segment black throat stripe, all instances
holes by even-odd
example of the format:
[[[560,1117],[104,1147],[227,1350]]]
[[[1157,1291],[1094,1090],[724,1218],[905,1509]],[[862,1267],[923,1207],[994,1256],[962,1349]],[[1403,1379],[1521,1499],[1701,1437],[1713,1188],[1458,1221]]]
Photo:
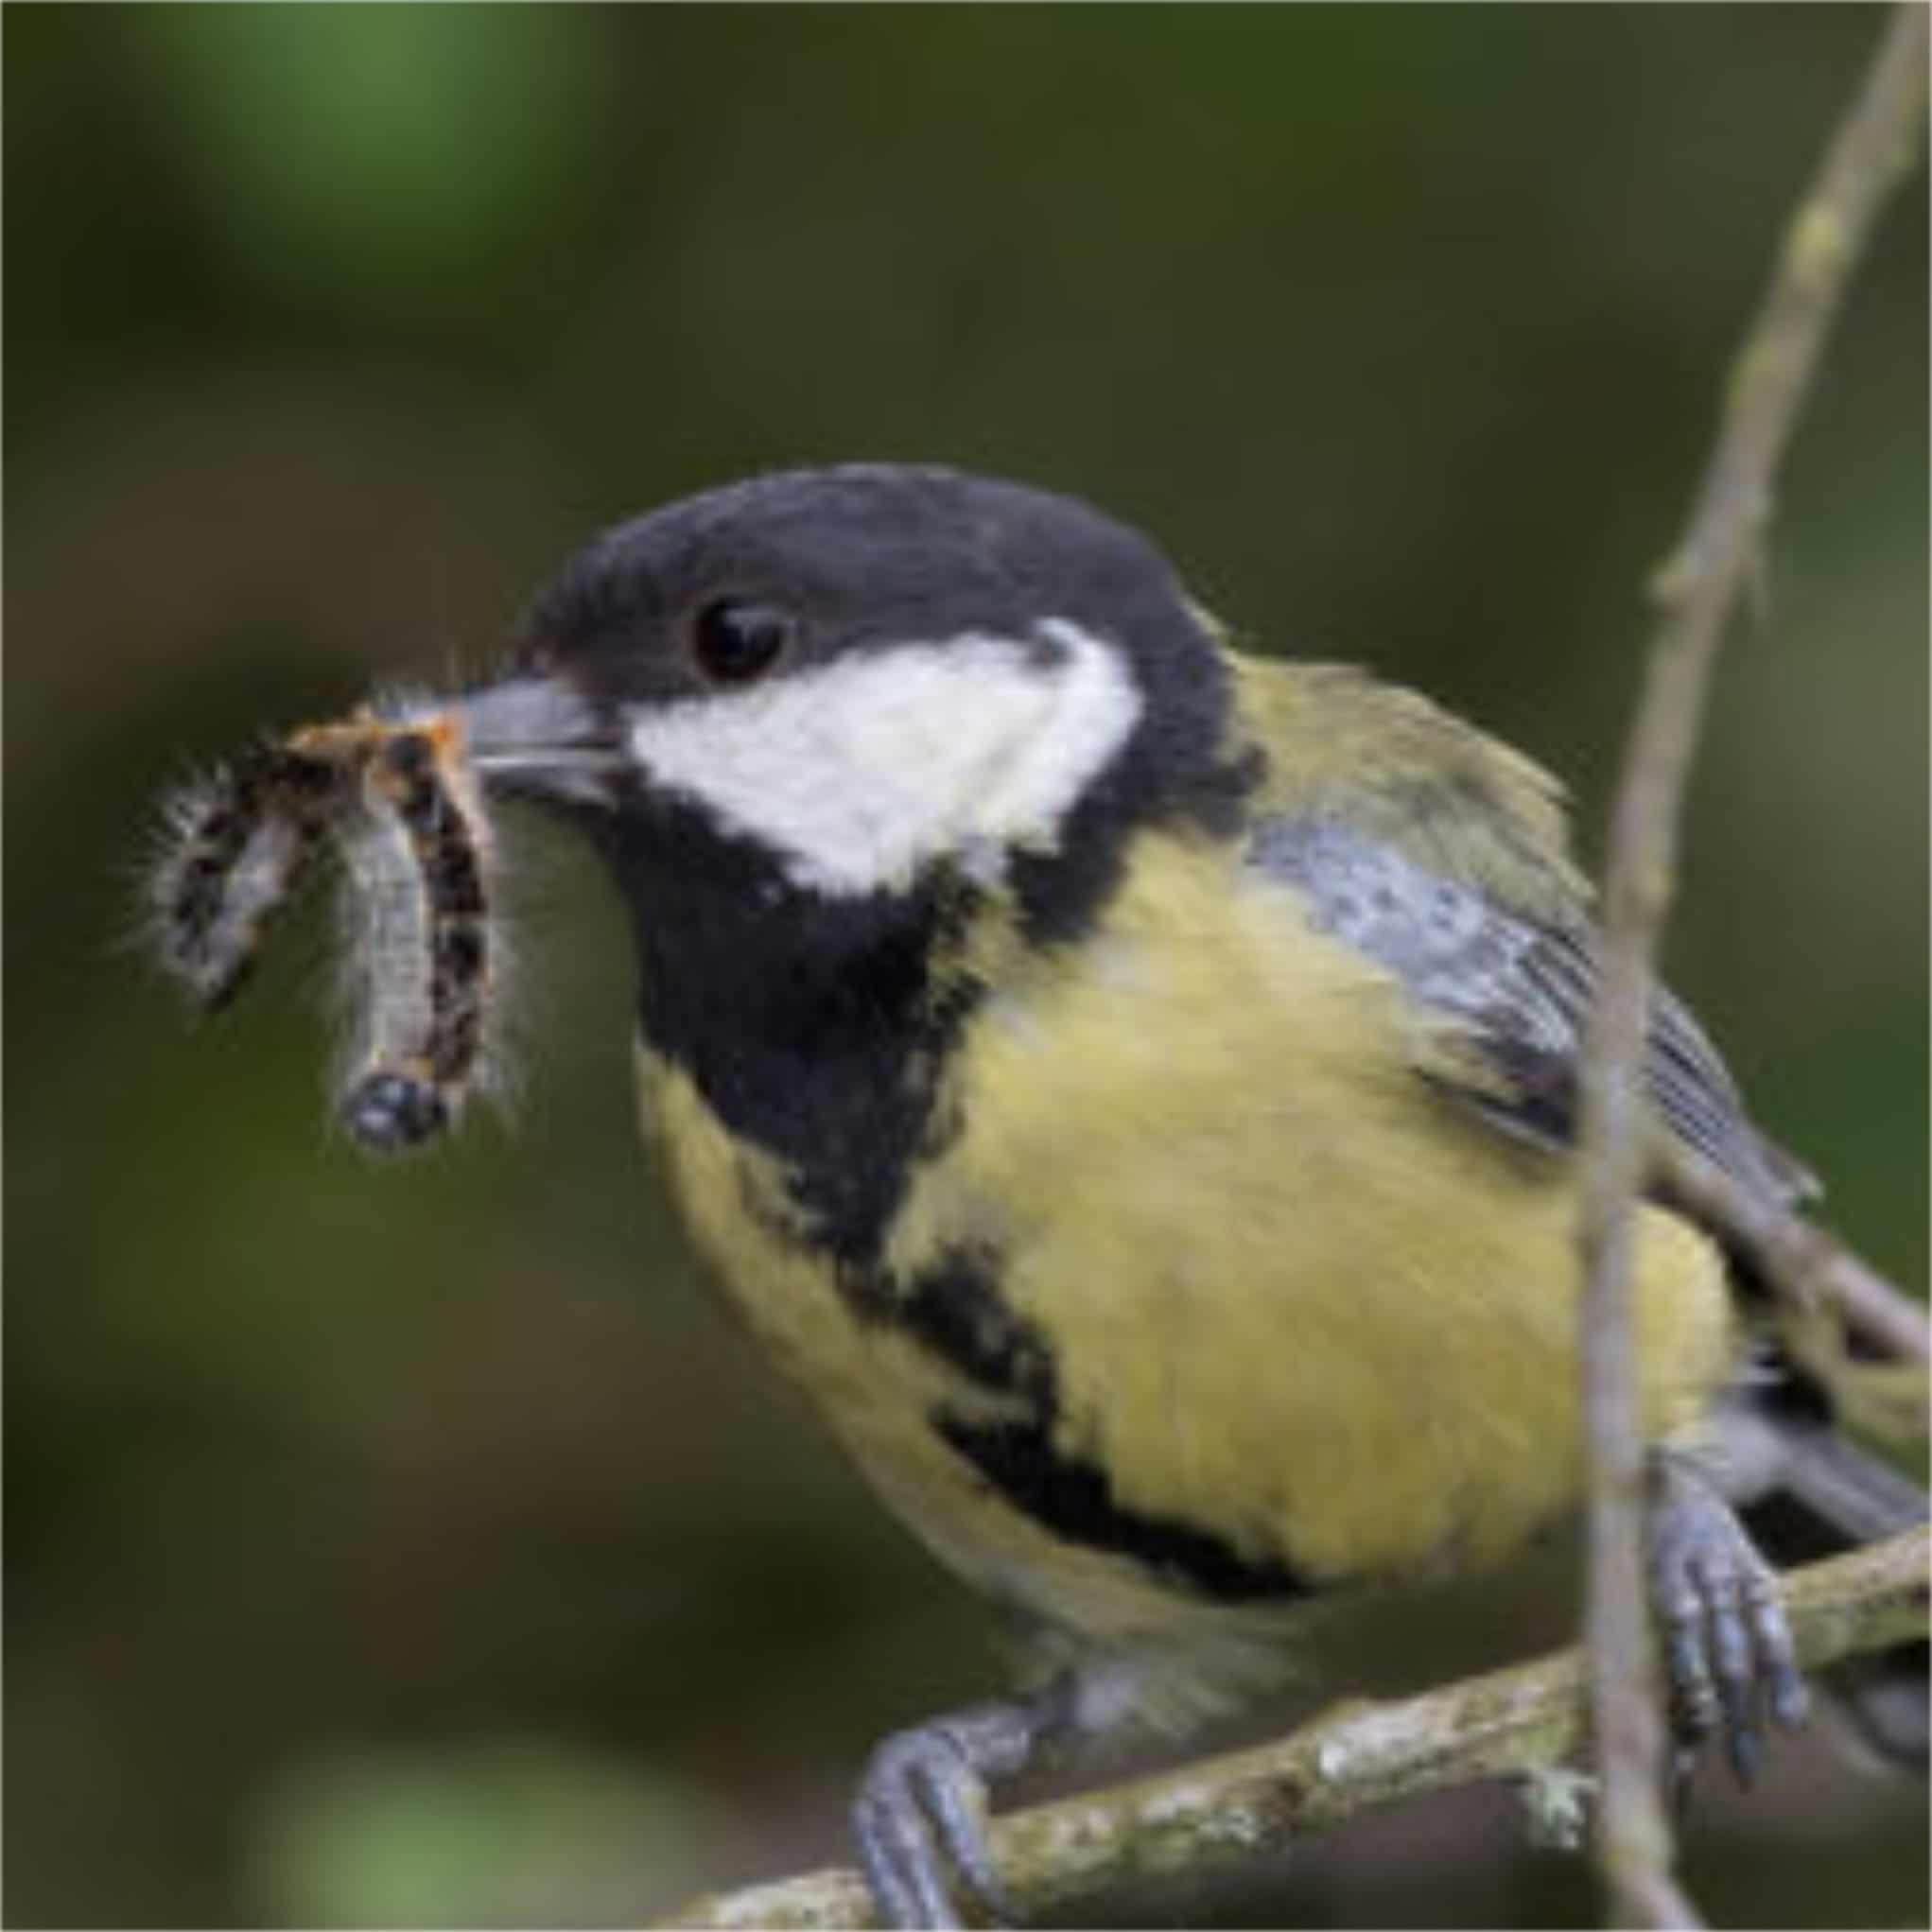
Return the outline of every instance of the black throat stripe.
[[[688,1071],[707,1105],[734,1137],[767,1150],[782,1163],[813,1246],[846,1270],[870,1266],[901,1199],[911,1161],[931,1140],[938,1078],[977,995],[973,986],[942,978],[933,964],[974,906],[972,891],[954,877],[927,879],[911,892],[834,900],[795,889],[770,854],[718,831],[696,809],[640,792],[602,834],[629,906],[640,969],[640,1025],[653,1050]]]

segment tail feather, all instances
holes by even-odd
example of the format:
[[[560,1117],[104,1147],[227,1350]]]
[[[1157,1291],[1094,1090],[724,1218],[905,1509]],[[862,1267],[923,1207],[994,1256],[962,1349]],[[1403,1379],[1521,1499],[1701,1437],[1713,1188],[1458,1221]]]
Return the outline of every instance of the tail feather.
[[[1777,1451],[1768,1487],[1742,1514],[1764,1553],[1782,1566],[1809,1561],[1901,1532],[1928,1520],[1927,1494],[1888,1464],[1859,1447],[1818,1415],[1785,1413],[1769,1418]],[[1932,1750],[1932,1648],[1921,1640],[1848,1661],[1822,1673],[1823,1683],[1868,1745],[1887,1760],[1925,1771]]]
[[[1793,1423],[1782,1429],[1784,1453],[1781,1488],[1799,1507],[1813,1516],[1839,1548],[1880,1540],[1927,1521],[1928,1496],[1889,1464],[1857,1446],[1836,1429],[1821,1423]]]

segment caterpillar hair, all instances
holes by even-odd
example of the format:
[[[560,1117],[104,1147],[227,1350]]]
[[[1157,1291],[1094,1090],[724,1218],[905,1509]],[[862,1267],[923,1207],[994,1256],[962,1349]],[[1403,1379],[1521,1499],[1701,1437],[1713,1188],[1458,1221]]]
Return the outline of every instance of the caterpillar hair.
[[[338,1113],[347,1133],[369,1152],[394,1153],[424,1146],[453,1124],[469,1091],[486,1073],[496,950],[489,893],[494,840],[463,753],[461,727],[445,714],[318,728],[317,742],[359,731],[358,783],[330,825],[348,875],[345,961],[356,1034]]]
[[[254,962],[265,930],[296,886],[315,841],[335,773],[282,745],[255,744],[208,778],[177,792],[165,805],[166,842],[150,877],[151,920],[162,966],[205,1012],[218,1010],[234,997]]]

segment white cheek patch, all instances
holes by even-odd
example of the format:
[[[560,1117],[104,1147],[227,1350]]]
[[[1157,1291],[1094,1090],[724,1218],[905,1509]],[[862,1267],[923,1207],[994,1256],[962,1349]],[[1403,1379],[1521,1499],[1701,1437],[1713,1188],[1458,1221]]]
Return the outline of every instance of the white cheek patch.
[[[632,713],[628,748],[654,784],[700,802],[722,827],[754,838],[779,855],[794,883],[826,893],[851,896],[903,886],[931,859],[951,853],[984,878],[1012,847],[1051,848],[1066,812],[1131,735],[1143,700],[1118,650],[1067,619],[1051,618],[1037,630],[1056,649],[1045,662],[1037,645],[981,633],[857,654],[772,684]]]

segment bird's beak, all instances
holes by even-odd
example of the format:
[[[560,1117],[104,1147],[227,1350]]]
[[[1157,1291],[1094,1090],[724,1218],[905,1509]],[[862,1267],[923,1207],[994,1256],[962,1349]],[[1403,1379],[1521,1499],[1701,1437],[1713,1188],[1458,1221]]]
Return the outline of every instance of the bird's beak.
[[[454,706],[462,725],[470,761],[487,792],[556,803],[609,807],[626,760],[614,728],[572,685],[551,673],[521,673],[464,694]]]

